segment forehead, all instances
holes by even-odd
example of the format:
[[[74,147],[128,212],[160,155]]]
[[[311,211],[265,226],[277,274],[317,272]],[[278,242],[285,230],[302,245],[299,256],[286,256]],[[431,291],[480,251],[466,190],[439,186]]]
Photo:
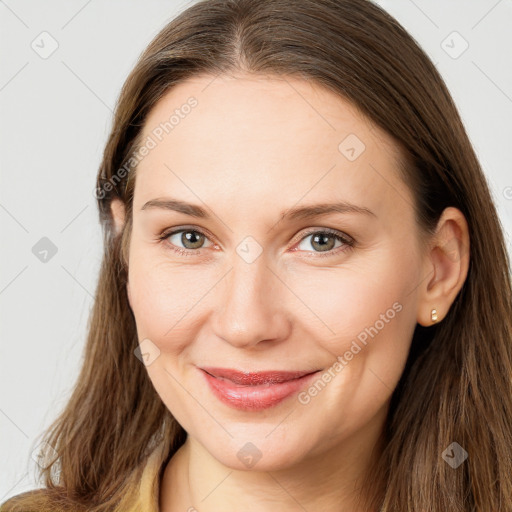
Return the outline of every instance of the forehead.
[[[374,210],[411,208],[411,200],[405,184],[398,178],[397,167],[401,155],[399,147],[390,136],[376,126],[346,99],[313,82],[291,77],[273,77],[253,75],[217,76],[203,75],[189,79],[170,89],[154,106],[145,122],[142,137],[144,141],[152,140],[151,149],[138,165],[135,191],[134,208],[140,208],[145,201],[167,195],[198,203],[198,198],[215,199],[216,204],[228,204],[239,213],[254,214],[252,200],[278,210],[299,202],[345,200],[369,206]]]

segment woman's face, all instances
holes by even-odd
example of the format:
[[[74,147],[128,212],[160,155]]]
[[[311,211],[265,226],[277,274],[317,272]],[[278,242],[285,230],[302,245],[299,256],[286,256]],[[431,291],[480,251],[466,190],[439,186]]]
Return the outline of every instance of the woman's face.
[[[397,174],[399,151],[390,138],[356,111],[351,104],[323,88],[303,80],[243,75],[232,77],[199,76],[174,87],[154,106],[144,127],[145,155],[138,165],[133,206],[133,229],[130,243],[128,292],[149,377],[162,400],[184,429],[217,460],[230,467],[244,469],[252,456],[263,470],[282,468],[341,446],[357,448],[365,440],[373,439],[382,426],[392,392],[403,371],[417,318],[419,284],[424,279],[418,229],[414,219],[412,194]],[[298,388],[277,383],[271,389],[239,388],[224,391],[225,400],[214,393],[202,369],[209,367],[233,369],[243,372],[297,371],[318,373],[303,380]],[[315,205],[332,205],[340,203],[354,205],[346,208],[310,210]],[[177,212],[170,201],[194,205]],[[276,403],[271,400],[287,389],[294,392]],[[157,200],[169,205],[158,207]]]

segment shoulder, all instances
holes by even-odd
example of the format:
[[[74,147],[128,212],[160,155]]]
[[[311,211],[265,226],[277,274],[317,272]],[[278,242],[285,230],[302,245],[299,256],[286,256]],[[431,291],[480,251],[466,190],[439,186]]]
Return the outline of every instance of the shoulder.
[[[119,505],[115,510],[125,512],[138,512],[142,510],[146,512],[157,512],[159,508],[160,476],[162,465],[166,458],[168,451],[167,443],[162,443],[148,458],[144,467],[135,473],[135,485],[129,489],[136,492],[127,492],[123,497]],[[0,512],[76,512],[76,505],[70,504],[61,488],[41,488],[24,492],[14,496],[0,504]]]
[[[10,498],[6,501],[0,504],[0,512],[44,512],[49,511],[49,502],[48,498],[49,498],[47,490],[43,489],[35,489],[21,493]]]
[[[165,445],[162,445],[154,450],[147,461],[141,477],[138,497],[139,501],[138,505],[144,510],[154,512],[159,510],[160,481],[162,466],[166,458],[167,450]]]
[[[12,497],[0,504],[0,512],[78,512],[79,508],[83,512],[87,510],[76,503],[70,502],[63,487],[59,487],[33,489],[19,494]]]

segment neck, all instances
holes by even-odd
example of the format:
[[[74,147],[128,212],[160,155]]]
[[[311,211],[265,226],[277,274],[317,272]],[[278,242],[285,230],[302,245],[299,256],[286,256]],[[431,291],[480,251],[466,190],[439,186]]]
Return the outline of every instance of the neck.
[[[378,459],[382,448],[380,435],[385,417],[385,409],[370,425],[372,432],[361,430],[341,443],[320,454],[304,458],[296,465],[271,471],[258,471],[254,469],[247,471],[233,469],[220,463],[202,445],[189,435],[185,442],[168,463],[161,483],[160,506],[161,512],[205,512],[250,510],[254,512],[295,512],[299,510],[321,510],[325,512],[369,512],[363,507],[362,482],[368,469]]]

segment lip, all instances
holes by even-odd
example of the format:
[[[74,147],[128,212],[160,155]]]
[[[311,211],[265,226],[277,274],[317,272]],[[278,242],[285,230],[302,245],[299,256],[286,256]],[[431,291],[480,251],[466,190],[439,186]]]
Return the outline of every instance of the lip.
[[[300,390],[308,384],[320,370],[316,371],[275,371],[253,372],[241,372],[237,370],[205,367],[199,368],[214,395],[223,403],[240,410],[253,411],[266,409],[276,405]]]

